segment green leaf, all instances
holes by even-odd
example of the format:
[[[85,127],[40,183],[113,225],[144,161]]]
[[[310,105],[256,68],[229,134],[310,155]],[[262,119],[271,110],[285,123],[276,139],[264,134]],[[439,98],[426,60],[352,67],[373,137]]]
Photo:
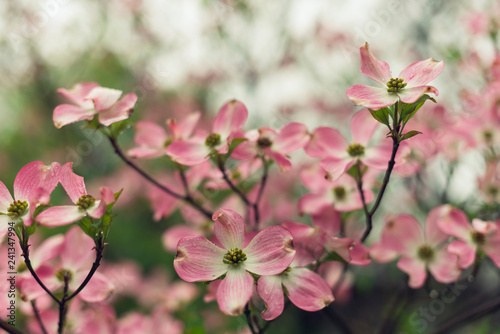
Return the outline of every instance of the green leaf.
[[[247,140],[246,138],[234,138],[231,142],[228,149],[228,152],[225,154],[229,157],[233,151],[238,145]]]
[[[409,131],[405,134],[402,136],[401,141],[411,138],[417,135],[423,133],[415,130],[410,130],[412,131]]]
[[[347,262],[339,255],[335,252],[330,252],[332,253],[328,253],[324,259],[321,262],[333,261],[340,262],[344,264],[347,264]]]
[[[423,105],[427,100],[430,100],[436,103],[435,99],[426,94],[425,94],[421,97],[415,102],[411,104],[404,104],[401,113],[402,129],[406,124],[415,114]]]
[[[110,133],[113,138],[118,138],[118,137],[121,133],[132,125],[131,121],[129,119],[125,119],[125,120],[111,124],[109,127],[110,129]]]
[[[385,107],[378,110],[373,110],[369,109],[370,112],[372,116],[373,117],[379,122],[385,125],[390,128],[389,121],[389,116],[391,113],[390,109],[386,107]]]

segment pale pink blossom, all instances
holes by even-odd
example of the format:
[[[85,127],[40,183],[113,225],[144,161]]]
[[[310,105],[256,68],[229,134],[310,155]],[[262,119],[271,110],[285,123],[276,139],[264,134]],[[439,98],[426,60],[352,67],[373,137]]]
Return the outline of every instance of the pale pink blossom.
[[[184,238],[179,241],[177,255],[174,261],[174,267],[179,276],[187,282],[204,281],[212,281],[220,278],[225,275],[217,290],[217,299],[219,307],[223,312],[229,315],[238,315],[242,313],[245,305],[251,298],[253,291],[254,279],[250,272],[259,275],[274,275],[283,272],[291,263],[295,254],[293,247],[292,236],[288,230],[280,226],[272,226],[260,231],[244,248],[245,230],[245,224],[241,216],[232,210],[220,209],[213,215],[215,235],[218,241],[224,248],[220,247],[201,236]]]
[[[79,83],[69,90],[62,88],[58,89],[58,92],[74,104],[63,104],[58,106],[54,109],[53,118],[54,123],[57,128],[82,120],[92,120],[97,113],[99,122],[107,127],[113,123],[129,118],[133,110],[138,97],[132,93],[127,94],[119,101],[122,91],[102,87],[95,83]]]
[[[394,217],[387,217],[382,231],[381,240],[371,246],[371,255],[373,259],[379,262],[388,262],[400,257],[397,263],[398,268],[409,275],[409,286],[413,288],[419,288],[424,284],[427,278],[427,270],[429,270],[436,280],[443,283],[449,283],[455,281],[459,276],[461,272],[458,265],[458,256],[448,251],[445,245],[448,236],[439,229],[437,224],[440,215],[439,208],[431,210],[427,218],[424,231],[413,215],[401,214]]]
[[[83,177],[74,173],[72,169],[72,162],[62,165],[60,172],[60,182],[63,187],[70,198],[75,205],[56,206],[48,208],[37,216],[36,221],[41,224],[47,226],[58,226],[70,224],[82,218],[87,214],[91,217],[97,219],[102,217],[105,213],[107,209],[107,205],[115,201],[114,194],[109,188],[105,187],[101,188],[101,198],[97,199],[87,193]]]
[[[14,181],[14,199],[5,185],[0,180],[0,238],[6,234],[9,226],[7,222],[16,222],[21,221],[26,225],[31,225],[36,207],[41,204],[48,204],[50,200],[50,195],[59,182],[59,173],[61,168],[58,162],[53,162],[49,167],[40,161],[34,161],[21,168]]]
[[[347,97],[355,104],[374,110],[376,110],[393,105],[399,100],[409,104],[416,102],[422,96],[428,93],[439,94],[438,90],[432,86],[427,86],[426,84],[436,78],[440,73],[444,66],[443,60],[439,62],[431,58],[413,63],[404,69],[396,79],[392,77],[389,65],[385,61],[380,61],[373,55],[369,49],[368,42],[360,48],[361,64],[361,72],[366,76],[380,84],[383,87],[374,87],[361,84],[355,85],[351,87],[347,90]]]

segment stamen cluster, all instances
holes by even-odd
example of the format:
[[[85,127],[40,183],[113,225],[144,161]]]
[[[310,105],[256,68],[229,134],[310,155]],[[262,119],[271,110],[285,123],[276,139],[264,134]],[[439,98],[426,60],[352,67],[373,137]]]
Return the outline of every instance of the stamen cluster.
[[[476,231],[472,231],[471,233],[471,237],[474,243],[478,244],[479,245],[483,245],[485,242],[486,241],[485,236],[484,234]]]
[[[212,133],[206,138],[205,145],[209,147],[214,147],[220,144],[221,142],[221,138],[220,134],[216,133]]]
[[[78,200],[76,203],[76,205],[78,205],[80,209],[85,210],[89,208],[95,202],[95,198],[93,196],[89,195],[82,195]]]
[[[8,215],[11,216],[17,216],[19,217],[23,215],[26,211],[28,207],[28,203],[26,201],[22,201],[18,200],[10,204],[9,208],[8,209]]]
[[[237,265],[247,260],[246,254],[240,249],[238,248],[237,248],[229,250],[223,257],[223,262],[226,264],[230,264]]]
[[[336,200],[341,200],[345,199],[346,195],[346,190],[345,188],[341,186],[338,186],[333,189],[333,193]]]
[[[418,257],[422,260],[427,261],[432,259],[434,255],[434,251],[431,247],[427,245],[422,245],[418,250]]]
[[[352,157],[362,156],[364,154],[365,150],[364,146],[356,143],[352,143],[347,149],[348,154]]]
[[[257,145],[261,148],[266,148],[271,146],[272,145],[272,141],[268,138],[266,137],[262,137],[257,140]]]
[[[386,84],[388,88],[387,91],[390,92],[397,92],[406,87],[408,83],[404,83],[404,79],[396,78],[391,78]]]

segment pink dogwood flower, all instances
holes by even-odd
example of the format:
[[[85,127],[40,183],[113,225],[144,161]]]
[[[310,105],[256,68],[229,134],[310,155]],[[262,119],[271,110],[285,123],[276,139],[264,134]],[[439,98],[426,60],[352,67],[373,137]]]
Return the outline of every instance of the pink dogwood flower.
[[[119,101],[122,91],[102,87],[92,81],[91,83],[79,83],[69,90],[61,88],[56,91],[74,104],[63,104],[56,107],[53,114],[53,120],[56,127],[59,128],[68,124],[83,120],[92,120],[96,114],[98,114],[99,122],[107,127],[113,123],[129,118],[132,112],[138,97],[132,93],[127,94]]]
[[[486,222],[479,219],[473,219],[471,225],[464,212],[449,205],[445,205],[440,207],[442,211],[442,215],[438,221],[438,225],[442,231],[459,239],[452,242],[448,245],[448,250],[453,253],[458,255],[459,259],[459,266],[462,268],[467,268],[474,262],[478,248],[482,250],[489,256],[496,266],[500,267],[500,236],[498,223],[492,222]]]
[[[166,122],[170,132],[168,133],[160,126],[153,122],[145,121],[138,122],[135,127],[136,131],[134,138],[135,143],[139,146],[129,150],[128,154],[133,157],[140,158],[152,158],[161,156],[166,154],[165,149],[169,144],[175,141],[188,139],[192,134],[200,118],[201,114],[198,112],[191,114],[180,122],[177,122],[173,119],[168,119]]]
[[[448,251],[444,244],[449,237],[439,229],[437,224],[440,215],[439,208],[434,208],[429,214],[427,218],[424,231],[415,218],[411,215],[403,214],[387,218],[382,233],[380,242],[373,244],[371,248],[371,255],[373,259],[379,262],[388,262],[400,256],[401,256],[397,263],[398,268],[409,275],[409,286],[413,288],[418,288],[422,286],[427,278],[427,268],[438,282],[449,283],[457,279],[461,272],[458,266],[458,259],[456,255]]]
[[[211,153],[216,152],[220,154],[224,154],[228,152],[229,146],[234,133],[238,131],[244,124],[248,116],[248,112],[244,104],[236,100],[231,100],[223,105],[214,120],[211,132],[204,136],[198,135],[191,139],[187,140],[179,140],[175,141],[168,146],[166,152],[172,160],[180,164],[190,166],[196,165],[208,160]]]
[[[347,90],[347,97],[355,104],[374,110],[376,110],[393,105],[399,100],[409,104],[416,102],[420,97],[427,93],[439,94],[438,90],[432,86],[427,86],[426,84],[436,78],[440,73],[444,66],[444,62],[435,60],[431,58],[413,63],[407,67],[395,78],[392,77],[389,65],[383,61],[379,61],[372,53],[369,49],[368,42],[360,48],[361,64],[361,72],[366,76],[380,84],[383,87],[374,87],[361,84],[355,85],[351,87]]]
[[[34,161],[21,168],[14,181],[14,199],[5,185],[0,180],[0,239],[7,231],[9,222],[15,221],[16,222],[21,221],[26,225],[31,225],[34,212],[38,204],[48,204],[50,200],[50,195],[59,182],[59,172],[61,168],[58,162],[53,162],[49,167],[40,161]]]
[[[262,230],[243,248],[245,236],[245,224],[241,216],[232,210],[220,209],[213,215],[215,235],[218,241],[224,248],[219,247],[202,236],[186,237],[179,241],[177,253],[174,263],[174,267],[179,276],[187,282],[206,281],[213,281],[225,275],[217,291],[217,299],[220,310],[229,315],[238,315],[242,313],[244,307],[250,299],[253,293],[254,279],[250,273],[258,275],[275,275],[281,273],[290,265],[295,255],[292,235],[288,230],[280,226],[271,226]]]
[[[385,170],[392,151],[392,141],[386,140],[377,145],[369,145],[375,132],[380,124],[373,119],[368,110],[366,109],[357,113],[352,119],[351,124],[352,142],[350,143],[342,136],[338,130],[327,127],[320,127],[314,130],[310,141],[305,148],[305,152],[312,157],[318,157],[322,158],[320,165],[328,174],[328,179],[333,180],[337,179],[359,161],[368,166],[380,170]]]
[[[105,187],[101,188],[101,199],[98,200],[87,193],[83,177],[74,173],[72,169],[72,163],[67,163],[61,167],[60,174],[60,181],[63,187],[75,205],[56,206],[48,208],[36,217],[36,221],[45,226],[59,226],[69,224],[77,221],[82,218],[87,214],[91,217],[97,219],[102,217],[106,211],[106,205],[115,201],[113,193],[109,188]]]

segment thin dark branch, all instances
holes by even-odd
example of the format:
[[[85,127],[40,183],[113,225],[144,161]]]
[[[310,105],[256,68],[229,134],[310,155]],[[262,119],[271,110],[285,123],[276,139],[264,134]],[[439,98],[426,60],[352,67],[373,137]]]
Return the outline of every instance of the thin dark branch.
[[[227,174],[224,163],[220,160],[219,160],[217,165],[223,176],[223,178],[226,183],[231,189],[234,193],[238,195],[244,203],[248,206],[252,206],[252,204],[244,193],[239,189],[237,187],[230,179]]]
[[[445,323],[440,326],[435,330],[430,333],[433,334],[444,334],[449,333],[453,329],[468,321],[478,319],[487,315],[493,312],[500,310],[500,296],[476,308],[474,308],[462,313],[462,314],[451,317],[451,320]]]
[[[47,331],[44,325],[42,320],[38,309],[36,306],[36,302],[37,301],[33,300],[30,302],[36,319],[38,323],[43,334],[47,334]]]
[[[260,333],[255,329],[253,322],[251,318],[251,312],[248,306],[248,305],[249,304],[245,305],[244,311],[245,317],[246,315],[248,325],[252,334],[256,334]]]
[[[64,273],[64,285],[63,296],[61,302],[59,306],[59,313],[58,330],[58,334],[63,334],[64,328],[65,319],[67,307],[66,305],[69,285],[69,275],[66,271],[66,273]]]
[[[24,333],[20,331],[11,325],[4,321],[5,320],[0,319],[0,328],[4,330],[8,333],[13,334],[22,334]]]
[[[112,137],[108,137],[110,142],[114,149],[116,154],[128,165],[132,168],[152,184],[160,189],[164,192],[173,197],[186,202],[210,219],[212,218],[212,213],[207,210],[197,203],[192,196],[187,193],[186,195],[182,195],[175,192],[169,188],[163,185],[149,175],[133,162],[124,154],[119,145],[116,139]],[[182,173],[181,176],[182,179]]]

